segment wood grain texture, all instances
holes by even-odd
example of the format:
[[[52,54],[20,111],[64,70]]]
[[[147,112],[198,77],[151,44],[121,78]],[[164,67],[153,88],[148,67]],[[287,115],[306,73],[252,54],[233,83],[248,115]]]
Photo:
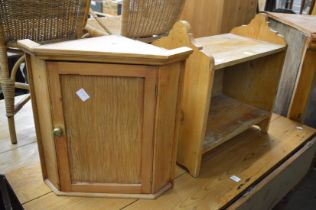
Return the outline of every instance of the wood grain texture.
[[[305,35],[300,31],[294,28],[290,27],[272,19],[270,19],[270,27],[279,32],[279,33],[284,35],[288,45],[287,51],[282,72],[274,109],[274,113],[275,112],[282,115],[287,116],[292,99],[294,89],[296,85],[296,81],[300,71],[301,65],[301,60],[303,55],[306,50],[305,41]]]
[[[255,209],[262,210],[271,209],[281,201],[283,197],[300,183],[300,182],[308,172],[310,169],[311,162],[315,153],[316,149],[315,138],[307,144],[295,154],[292,156],[284,163],[274,171],[270,175],[264,179],[252,190],[242,197],[228,208],[228,210],[236,209],[241,210],[248,210]]]
[[[208,125],[214,123],[221,124],[211,120],[208,115],[212,105],[210,106],[212,100],[211,95],[218,94],[222,91],[226,95],[236,99],[242,103],[247,104],[266,111],[270,114],[263,117],[255,117],[254,121],[250,120],[242,126],[236,126],[245,118],[238,119],[234,118],[235,114],[230,115],[228,110],[225,118],[229,122],[222,122],[223,127],[218,130],[225,129],[227,125],[234,125],[232,129],[227,129],[231,132],[224,132],[224,137],[214,137],[222,140],[223,142],[245,130],[251,126],[250,122],[260,125],[263,131],[267,132],[271,112],[283,62],[285,43],[282,37],[271,31],[267,24],[266,15],[258,15],[248,26],[244,26],[232,30],[234,34],[227,34],[193,39],[187,22],[178,22],[168,36],[152,43],[170,49],[182,46],[188,46],[194,49],[194,53],[188,58],[185,68],[184,85],[184,94],[181,108],[183,112],[182,120],[180,127],[178,154],[177,162],[187,168],[192,176],[198,176],[203,150],[203,144],[206,138],[213,136],[206,133],[207,127],[216,129],[216,125]],[[215,73],[215,83],[213,83],[214,79],[214,70],[223,71],[225,73]],[[219,109],[220,114],[226,112]],[[201,52],[196,46],[201,46]],[[237,122],[230,122],[232,118]],[[208,151],[211,147],[204,150]],[[246,35],[246,37],[239,36]],[[272,41],[272,43],[265,42]]]
[[[294,120],[306,123],[310,123],[312,118],[310,114],[315,110],[314,105],[308,103],[312,100],[311,91],[314,86],[315,70],[315,52],[316,32],[315,28],[316,24],[316,20],[315,16],[278,14],[274,13],[268,13],[269,17],[270,17],[271,27],[279,31],[284,35],[289,45],[281,79],[280,87],[278,93],[276,103],[274,110],[278,113],[289,117]]]
[[[223,82],[224,84],[223,93],[240,101],[247,104],[252,105],[261,109],[271,112],[273,107],[275,98],[277,91],[282,68],[284,60],[285,52],[279,52],[279,53],[254,60],[255,61],[248,62],[231,67],[225,69]]]
[[[31,60],[28,54],[27,58],[27,62],[29,77],[32,101],[33,114],[35,123],[39,149],[40,154],[43,173],[43,178],[48,178],[57,186],[59,186],[59,178],[55,145],[53,136],[51,132],[53,129],[51,108],[46,105],[51,103],[50,99],[49,90],[48,79],[45,62],[34,57]]]
[[[47,178],[48,177],[45,160],[44,156],[45,156],[43,147],[43,143],[40,129],[39,122],[40,124],[39,119],[36,102],[37,99],[35,93],[34,95],[35,89],[35,87],[33,83],[33,78],[32,65],[31,56],[26,54],[25,55],[25,61],[27,73],[27,77],[29,85],[29,90],[31,99],[33,114],[35,129],[38,147],[39,152],[40,160],[42,171],[43,178]]]
[[[40,169],[36,144],[28,148],[24,146],[17,148],[18,152],[14,152],[14,150],[7,151],[5,156],[0,156],[0,171],[6,161],[11,168],[10,171],[6,174],[18,197],[24,203],[24,208],[28,210],[37,209],[41,210],[44,209],[80,209],[146,209],[157,210],[166,209],[217,209],[222,206],[226,206],[228,209],[227,203],[232,201],[237,196],[248,192],[252,189],[251,193],[241,197],[242,204],[244,199],[255,197],[254,193],[261,192],[261,188],[265,192],[265,186],[268,188],[273,185],[272,192],[277,192],[278,196],[282,194],[287,187],[292,185],[299,180],[294,177],[299,177],[305,173],[303,170],[307,167],[310,160],[311,150],[304,152],[304,150],[295,151],[297,148],[302,147],[305,141],[316,131],[278,115],[273,115],[269,135],[260,133],[256,131],[251,134],[254,138],[249,138],[250,134],[244,134],[235,141],[231,141],[215,149],[213,155],[205,160],[200,178],[193,178],[182,170],[178,168],[174,188],[162,196],[155,200],[115,199],[74,197],[56,196],[53,192],[47,193],[47,188],[41,178]],[[229,177],[233,174],[242,177],[242,183],[249,177],[251,177],[247,184],[238,188],[239,184],[231,181]],[[259,201],[265,201],[265,205],[271,205],[270,195],[265,198],[259,195],[259,200],[254,198],[257,208],[263,207]],[[25,123],[32,121],[32,113],[29,106],[25,106],[25,110],[27,114],[27,118],[23,119]],[[283,163],[280,167],[276,167],[275,162],[284,162],[287,169],[284,170]],[[26,129],[21,131],[24,135],[30,131]],[[296,129],[297,125],[303,127],[303,130]],[[292,154],[289,159],[285,158],[290,153]],[[281,180],[274,174],[280,174]],[[283,170],[287,175],[283,178]],[[275,189],[280,185],[285,187]],[[269,194],[274,197],[274,193],[269,192]],[[35,137],[34,130],[31,134]],[[32,153],[32,147],[36,151]],[[270,172],[271,168],[277,168]],[[272,184],[267,184],[266,180]],[[0,101],[0,109],[2,104]]]
[[[78,210],[84,210],[93,208],[94,209],[121,209],[126,206],[135,201],[136,200],[130,199],[113,199],[95,198],[73,197],[58,196],[53,193],[50,193],[46,195],[28,203],[23,206],[26,210],[40,210],[44,209],[49,210],[60,210],[58,209],[71,210],[75,209]]]
[[[306,116],[306,112],[308,108],[315,110],[315,107],[308,107],[308,104],[311,99],[311,92],[313,88],[316,72],[316,51],[314,50],[309,50],[311,49],[307,50],[305,55],[301,70],[300,75],[298,75],[299,79],[297,83],[296,87],[294,90],[293,96],[289,109],[288,113],[288,117],[293,120],[301,122],[303,122],[310,116]]]
[[[18,169],[25,166],[32,165],[35,163],[39,162],[38,153],[38,149],[36,143],[32,143],[21,147],[20,147],[16,149],[11,152],[5,152],[0,154],[0,167],[1,165],[0,172],[1,174],[5,174]]]
[[[175,176],[175,147],[177,135],[175,131],[178,127],[179,109],[178,105],[180,80],[180,73],[183,69],[183,60],[193,51],[189,48],[185,47],[169,50],[118,36],[108,36],[96,38],[44,45],[40,45],[29,40],[20,41],[20,44],[26,52],[31,72],[32,92],[35,121],[39,138],[47,140],[39,143],[41,155],[44,179],[57,189],[53,190],[62,193],[87,193],[132,194],[136,195],[147,194],[147,198],[154,198],[171,187],[171,183]],[[86,102],[78,92],[85,93],[88,97]],[[153,165],[158,169],[167,168],[165,172],[157,172]],[[52,172],[48,170],[54,170],[56,177],[50,178]],[[166,149],[170,150],[168,155],[161,154]],[[159,98],[159,106],[156,111],[156,103]],[[169,124],[159,121],[163,119],[167,120]],[[164,84],[165,80],[170,80],[168,85]],[[157,72],[163,72],[159,78]],[[172,89],[167,91],[164,85]],[[45,99],[40,102],[41,95]],[[163,131],[169,129],[169,134]],[[159,66],[163,66],[160,71]]]
[[[304,130],[299,130],[295,128],[301,124],[290,121],[283,117],[278,117],[272,121],[269,134],[265,134],[256,130],[251,129],[234,138],[234,139],[215,149],[204,158],[200,176],[194,179],[186,174],[180,177],[176,180],[174,189],[168,192],[163,196],[153,201],[140,200],[128,206],[126,209],[130,210],[135,209],[149,209],[153,210],[168,209],[195,209],[199,210],[210,209],[224,209],[228,207],[230,201],[247,192],[254,183],[261,178],[266,176],[268,171],[270,172],[286,160],[286,157],[305,143],[307,138],[312,136],[315,130],[304,126]],[[240,176],[241,180],[238,184],[229,178],[233,175]],[[297,169],[295,168],[292,173]]]
[[[50,62],[48,66],[50,75],[51,95],[54,123],[55,127],[60,127],[67,133],[63,136],[55,138],[58,150],[59,168],[62,184],[62,191],[87,192],[130,193],[151,193],[152,167],[153,160],[152,155],[153,124],[155,105],[155,88],[157,68],[145,66],[121,66],[123,65],[81,63],[77,73],[84,72],[81,76],[75,74],[79,64],[73,63],[62,63]],[[81,101],[76,92],[83,88],[90,97],[86,102]],[[120,68],[130,73],[125,75],[120,72]],[[112,168],[113,164],[118,167]]]
[[[41,167],[37,159],[36,158],[36,162],[27,164],[25,166],[17,168],[16,170],[10,171],[11,172],[5,174],[8,180],[15,192],[20,202],[23,204],[29,201],[37,198],[51,192],[51,191],[47,185],[43,182],[42,172],[41,171]],[[36,147],[35,143],[33,147]],[[33,154],[36,156],[37,158],[37,154]],[[34,135],[34,131],[32,134]]]
[[[63,108],[67,130],[67,141],[69,150],[70,170],[72,183],[88,182],[103,183],[140,183],[141,162],[139,154],[142,148],[141,142],[143,118],[142,108],[144,103],[143,99],[144,85],[144,79],[140,78],[105,77],[87,76],[61,75],[61,82]],[[91,96],[88,101],[82,102],[75,92],[82,88]],[[114,163],[117,167],[112,168],[108,167]]]
[[[229,32],[233,27],[248,23],[256,14],[257,1],[253,0],[237,0],[233,3],[228,0],[214,0],[210,1],[206,0],[202,0],[198,1],[194,0],[187,0],[185,4],[181,19],[186,20],[192,25],[192,30],[196,37],[208,36],[213,35],[225,33]]]
[[[214,71],[213,70],[214,61],[212,57],[209,57],[199,50],[195,43],[191,33],[189,23],[182,21],[175,24],[169,35],[154,42],[153,44],[162,47],[169,49],[172,49],[183,46],[187,46],[193,49],[192,55],[186,60],[185,67],[183,90],[183,95],[181,105],[181,109],[182,115],[180,125],[179,142],[177,158],[178,163],[185,166],[189,170],[192,175],[198,175],[201,155],[202,142],[204,139],[203,133],[205,132],[209,106],[210,102],[212,84]]]
[[[177,117],[179,110],[178,108],[179,90],[181,86],[180,81],[180,74],[182,74],[182,63],[176,63],[171,65],[162,67],[159,68],[158,94],[156,110],[157,119],[155,125],[155,133],[154,158],[155,162],[153,168],[153,192],[156,192],[168,183],[172,182],[172,176],[174,176],[174,167],[176,164],[175,160],[177,143],[176,129]]]
[[[270,117],[270,112],[265,111],[249,105],[240,102],[224,95],[219,95],[212,97],[210,110],[205,138],[203,145],[203,153],[211,150],[230,139],[236,136],[250,127],[257,124],[266,119]]]
[[[214,36],[198,38],[194,40],[200,45],[203,46],[202,52],[210,57],[214,57],[215,65],[215,70],[221,69],[225,67],[231,66],[258,58],[270,55],[280,51],[284,51],[285,45],[279,44],[275,44],[264,41],[258,40],[237,35],[229,33],[231,34],[214,35]]]
[[[308,37],[312,37],[312,34],[316,34],[316,17],[311,15],[306,15],[290,14],[278,13],[268,12],[268,16],[286,25],[288,25],[301,31],[305,33]]]
[[[190,48],[184,47],[171,50],[168,50],[120,36],[114,35],[104,36],[86,39],[82,39],[62,42],[52,44],[40,45],[30,40],[22,40],[18,42],[20,47],[26,52],[37,56],[37,58],[44,59],[55,60],[92,61],[99,62],[122,63],[151,64],[162,64],[171,63],[175,60],[183,60],[190,55],[192,51]]]
[[[282,45],[286,45],[286,43],[283,37],[275,31],[271,30],[268,24],[268,16],[265,14],[261,13],[257,15],[256,15],[254,19],[252,19],[250,23],[247,25],[236,27],[231,30],[231,33],[242,36],[253,38],[259,40]]]

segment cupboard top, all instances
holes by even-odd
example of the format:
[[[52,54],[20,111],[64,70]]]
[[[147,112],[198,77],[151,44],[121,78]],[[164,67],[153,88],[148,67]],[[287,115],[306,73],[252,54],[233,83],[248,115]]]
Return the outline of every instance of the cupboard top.
[[[148,64],[160,64],[171,63],[178,60],[183,60],[187,58],[192,51],[189,47],[183,47],[172,50],[168,50],[120,36],[116,35],[111,35],[109,36],[105,36],[86,39],[82,39],[63,42],[50,44],[41,45],[30,40],[22,40],[18,41],[18,45],[26,52],[34,55],[42,59],[49,60],[64,60],[89,61],[119,63]]]

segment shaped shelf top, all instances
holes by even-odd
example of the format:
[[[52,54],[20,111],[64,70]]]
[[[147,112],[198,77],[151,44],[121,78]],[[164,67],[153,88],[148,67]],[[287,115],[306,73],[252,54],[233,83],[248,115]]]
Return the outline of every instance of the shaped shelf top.
[[[211,36],[207,37],[203,37],[195,39],[196,43],[204,49],[202,51],[208,56],[213,57],[215,62],[215,70],[252,60],[272,54],[282,51],[285,47],[285,45],[276,44],[246,37],[237,35],[235,34],[230,33],[224,34]]]
[[[145,43],[120,36],[116,35],[109,35],[111,36],[106,36],[91,38],[68,41],[50,44],[41,45],[30,40],[22,40],[18,41],[18,45],[25,51],[34,55],[42,59],[57,60],[95,61],[119,63],[150,64],[163,64],[175,61],[176,60],[183,60],[193,51],[187,47],[183,47],[170,50],[165,49]]]

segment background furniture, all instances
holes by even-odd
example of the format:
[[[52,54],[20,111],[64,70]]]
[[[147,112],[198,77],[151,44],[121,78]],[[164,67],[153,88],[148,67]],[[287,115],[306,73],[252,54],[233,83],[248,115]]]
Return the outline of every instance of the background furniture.
[[[154,198],[171,187],[175,172],[178,118],[178,103],[181,91],[183,62],[192,50],[186,47],[170,51],[137,41],[119,36],[104,36],[95,38],[85,39],[46,45],[40,45],[29,40],[19,41],[20,46],[28,53],[26,58],[30,80],[33,110],[42,164],[43,176],[48,185],[58,194],[67,195],[93,195],[93,193],[109,193],[103,196],[143,197]]]
[[[49,0],[33,1],[23,0],[17,1],[1,0],[0,15],[0,65],[1,69],[0,76],[0,84],[3,91],[6,107],[6,116],[7,114],[11,141],[14,145],[17,141],[14,120],[14,116],[31,97],[27,96],[16,105],[14,101],[15,91],[15,87],[24,89],[28,89],[28,84],[20,83],[15,82],[16,73],[20,65],[24,60],[24,55],[19,59],[13,68],[11,74],[8,67],[8,58],[7,56],[8,48],[17,48],[16,41],[22,39],[28,38],[42,43],[47,42],[59,41],[63,40],[74,39],[82,36],[87,17],[87,13],[90,6],[90,1],[86,0],[74,1],[69,1],[59,0],[53,1]]]
[[[189,22],[192,27],[192,31],[196,37],[208,36],[218,34],[227,33],[234,27],[246,24],[255,16],[257,10],[258,0],[237,0],[233,1],[229,0],[186,0],[181,19]]]
[[[122,7],[122,1],[124,0],[92,0],[91,3],[91,9],[93,9],[93,11],[101,13],[104,13],[108,15],[121,15]]]
[[[269,125],[285,54],[285,42],[283,38],[270,30],[265,15],[261,14],[255,17],[249,25],[235,28],[228,34],[217,35],[208,37],[198,38],[192,41],[202,47],[202,53],[193,44],[184,27],[179,23],[170,33],[168,37],[157,40],[153,44],[170,49],[182,46],[188,46],[194,49],[194,52],[187,61],[184,79],[184,93],[181,107],[183,114],[180,127],[178,154],[177,161],[188,169],[193,176],[199,176],[202,155],[231,139],[254,125],[258,125],[262,132],[266,132]]]
[[[171,29],[173,25],[178,19],[181,13],[185,0],[149,0],[145,1],[141,0],[124,0],[122,6],[122,16],[116,17],[118,16],[107,16],[103,18],[99,18],[96,16],[94,16],[95,20],[89,21],[86,28],[90,33],[95,35],[99,32],[100,36],[106,33],[113,34],[120,34],[120,35],[135,39],[143,39],[143,40],[147,38],[152,39],[154,35],[159,36],[167,33]]]
[[[264,12],[264,11],[277,12],[285,13],[302,14],[312,14],[313,9],[315,5],[315,0],[259,0],[259,11]]]
[[[287,41],[288,47],[278,92],[275,104],[274,111],[285,116],[287,116],[293,120],[305,123],[316,128],[316,103],[315,99],[316,93],[315,77],[316,67],[316,16],[297,15],[273,13],[268,13],[271,28],[281,33]]]

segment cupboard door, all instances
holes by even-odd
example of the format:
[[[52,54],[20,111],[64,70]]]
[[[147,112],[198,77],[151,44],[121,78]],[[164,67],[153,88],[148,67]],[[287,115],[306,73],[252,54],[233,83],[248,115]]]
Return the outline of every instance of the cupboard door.
[[[58,159],[61,188],[65,191],[94,192],[110,192],[139,193],[151,193],[152,168],[151,170],[153,147],[153,124],[155,105],[156,67],[133,65],[98,64],[84,63],[49,62],[48,67],[50,82],[50,90],[53,113],[53,124],[55,128],[55,140]]]

